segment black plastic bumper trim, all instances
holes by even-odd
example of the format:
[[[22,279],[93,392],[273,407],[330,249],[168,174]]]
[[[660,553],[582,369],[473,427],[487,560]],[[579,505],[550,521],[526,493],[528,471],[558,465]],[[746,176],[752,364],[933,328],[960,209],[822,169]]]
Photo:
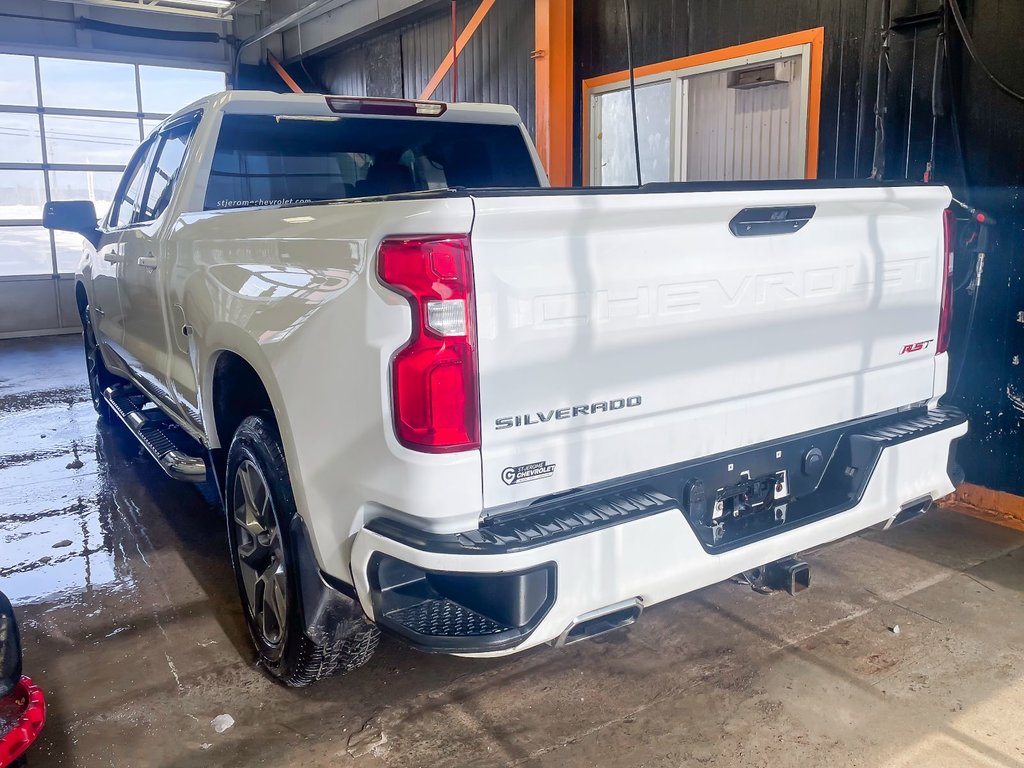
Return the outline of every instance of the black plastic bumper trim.
[[[557,565],[551,561],[521,571],[501,573],[446,572],[423,569],[377,551],[369,558],[368,578],[376,625],[416,649],[428,653],[483,653],[510,649],[525,642],[548,613],[557,597]]]
[[[388,518],[377,518],[368,523],[366,529],[418,550],[441,554],[501,554],[527,550],[674,509],[685,510],[681,480],[713,464],[771,450],[780,445],[823,438],[834,445],[830,460],[835,478],[826,477],[824,469],[818,476],[816,490],[827,481],[835,484],[813,500],[809,499],[802,515],[782,525],[716,544],[698,535],[706,551],[720,553],[854,508],[860,501],[883,449],[938,431],[953,428],[967,421],[965,413],[952,406],[941,406],[930,411],[923,408],[866,418],[828,429],[798,435],[738,451],[663,468],[541,501],[522,509],[483,520],[478,529],[450,534],[429,533]],[[858,471],[853,475],[842,471],[841,461],[851,461]],[[840,446],[846,447],[842,456],[838,456]]]

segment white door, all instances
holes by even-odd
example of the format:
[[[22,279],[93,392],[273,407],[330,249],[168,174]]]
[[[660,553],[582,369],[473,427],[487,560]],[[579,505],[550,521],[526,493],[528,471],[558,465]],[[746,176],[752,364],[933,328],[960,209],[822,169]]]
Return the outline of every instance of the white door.
[[[148,162],[154,147],[154,141],[148,141],[137,149],[125,171],[110,209],[97,250],[98,258],[94,260],[90,296],[90,307],[98,340],[106,349],[105,355],[115,368],[124,367],[109,359],[111,350],[119,358],[124,359],[124,313],[119,290],[119,284],[124,275],[125,235],[132,223],[136,202],[141,196],[146,177]]]

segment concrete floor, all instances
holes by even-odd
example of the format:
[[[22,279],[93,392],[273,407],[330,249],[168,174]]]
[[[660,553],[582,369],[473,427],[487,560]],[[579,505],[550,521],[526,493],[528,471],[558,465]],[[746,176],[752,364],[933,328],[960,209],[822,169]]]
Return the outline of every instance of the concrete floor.
[[[722,584],[647,611],[639,624],[624,633],[562,650],[542,649],[507,659],[482,661],[420,655],[386,639],[370,666],[305,690],[286,690],[272,683],[253,665],[226,553],[224,523],[208,495],[167,479],[122,429],[99,426],[88,399],[78,337],[0,343],[0,586],[17,605],[23,625],[27,671],[47,690],[50,717],[42,739],[30,754],[30,766],[466,766],[812,766],[1024,766],[1024,534],[941,509],[890,534],[866,533],[810,553],[814,587],[802,596],[761,596],[735,584]],[[225,712],[235,719],[234,727],[218,735],[210,721]],[[365,753],[353,757],[348,744],[356,733]]]

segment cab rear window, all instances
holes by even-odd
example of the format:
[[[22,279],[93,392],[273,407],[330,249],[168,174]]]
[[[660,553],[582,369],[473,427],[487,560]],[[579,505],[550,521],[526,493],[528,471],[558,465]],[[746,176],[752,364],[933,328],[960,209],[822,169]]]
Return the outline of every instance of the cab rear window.
[[[481,188],[541,186],[523,135],[519,126],[458,123],[424,119],[391,119],[356,117],[224,115],[217,142],[205,202],[205,210],[296,204],[458,187]]]

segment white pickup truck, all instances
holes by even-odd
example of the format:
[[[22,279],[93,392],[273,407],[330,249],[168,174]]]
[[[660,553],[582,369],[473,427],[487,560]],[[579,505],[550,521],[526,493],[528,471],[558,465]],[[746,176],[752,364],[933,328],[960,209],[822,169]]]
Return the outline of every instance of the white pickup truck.
[[[217,481],[227,512],[230,552],[247,621],[262,664],[283,682],[296,686],[366,662],[384,630],[425,651],[480,656],[508,654],[545,643],[566,644],[633,622],[647,607],[741,573],[757,586],[800,588],[809,576],[794,554],[878,524],[886,526],[915,517],[957,485],[954,443],[968,429],[964,414],[938,402],[946,389],[950,299],[949,191],[942,186],[784,182],[650,185],[642,188],[552,189],[514,109],[500,106],[232,92],[212,96],[167,119],[138,149],[103,222],[88,202],[51,202],[43,214],[47,227],[80,232],[88,242],[77,279],[90,383],[99,414],[119,416],[171,477]]]

